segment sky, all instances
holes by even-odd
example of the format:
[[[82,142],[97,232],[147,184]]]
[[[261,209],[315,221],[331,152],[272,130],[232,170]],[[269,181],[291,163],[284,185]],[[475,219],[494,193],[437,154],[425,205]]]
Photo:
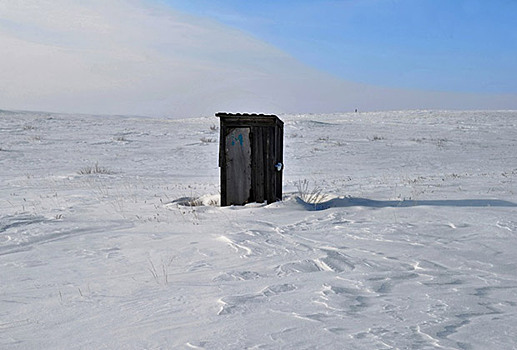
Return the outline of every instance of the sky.
[[[1,0],[0,5],[0,109],[35,110],[73,113],[118,114],[181,117],[212,115],[218,111],[281,113],[322,113],[361,110],[425,109],[517,109],[516,49],[517,33],[513,24],[517,5],[516,1],[426,1],[416,0],[298,1],[142,0]]]
[[[194,14],[208,17],[244,31],[285,51],[307,64],[344,79],[376,85],[415,89],[466,92],[517,93],[517,1],[510,0],[292,0],[241,1],[237,0],[166,0],[170,6]]]

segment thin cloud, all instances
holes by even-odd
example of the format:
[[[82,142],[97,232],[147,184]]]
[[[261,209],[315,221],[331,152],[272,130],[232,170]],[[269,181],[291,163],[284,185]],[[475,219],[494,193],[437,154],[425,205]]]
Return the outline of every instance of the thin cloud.
[[[3,87],[0,93],[1,107],[50,109],[61,111],[80,111],[96,113],[145,113],[178,114],[203,112],[211,107],[201,108],[206,94],[217,94],[221,101],[241,98],[263,90],[273,77],[281,77],[285,75],[283,70],[291,65],[291,59],[281,52],[261,42],[208,21],[201,20],[158,7],[144,7],[142,3],[121,1],[112,2],[84,1],[80,5],[67,1],[40,2],[28,1],[3,3],[2,13],[4,17],[0,31],[0,44],[4,49],[1,59],[2,67],[9,67],[0,73]]]

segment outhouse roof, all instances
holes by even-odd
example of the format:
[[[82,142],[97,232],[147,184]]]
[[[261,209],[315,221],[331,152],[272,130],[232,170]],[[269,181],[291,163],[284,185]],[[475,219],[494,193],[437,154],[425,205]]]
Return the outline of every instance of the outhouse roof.
[[[215,116],[221,118],[221,122],[226,125],[230,126],[243,125],[258,125],[256,126],[265,125],[263,126],[272,125],[283,125],[283,123],[276,115],[266,114],[240,113],[236,113],[220,112],[215,114]]]
[[[218,117],[230,116],[239,117],[278,117],[275,115],[267,114],[247,113],[233,113],[223,112],[219,112],[215,114]]]

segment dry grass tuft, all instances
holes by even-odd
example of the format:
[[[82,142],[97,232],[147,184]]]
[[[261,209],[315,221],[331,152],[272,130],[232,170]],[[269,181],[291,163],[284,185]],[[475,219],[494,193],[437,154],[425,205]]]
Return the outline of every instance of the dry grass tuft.
[[[78,172],[78,174],[82,175],[99,174],[113,174],[113,171],[110,170],[104,167],[99,166],[97,162],[93,165],[88,166],[81,168]]]

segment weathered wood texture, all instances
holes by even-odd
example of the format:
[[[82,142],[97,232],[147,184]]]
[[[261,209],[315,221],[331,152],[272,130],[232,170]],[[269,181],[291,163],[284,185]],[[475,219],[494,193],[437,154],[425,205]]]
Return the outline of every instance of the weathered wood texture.
[[[231,190],[227,192],[227,205],[248,203],[250,196],[251,182],[251,153],[250,132],[250,128],[232,128],[225,139],[225,149],[226,155],[225,159],[226,175],[226,188]]]
[[[221,169],[221,205],[243,204],[255,201],[260,203],[266,201],[270,203],[282,199],[282,171],[278,171],[274,166],[279,163],[283,163],[283,122],[274,115],[236,114],[219,113],[215,115],[220,118],[220,146],[219,165]],[[248,141],[249,148],[242,150],[242,154],[228,147],[236,140],[242,134],[243,146]],[[237,166],[232,163],[237,161],[243,163]],[[247,133],[243,133],[243,129],[247,129]]]

